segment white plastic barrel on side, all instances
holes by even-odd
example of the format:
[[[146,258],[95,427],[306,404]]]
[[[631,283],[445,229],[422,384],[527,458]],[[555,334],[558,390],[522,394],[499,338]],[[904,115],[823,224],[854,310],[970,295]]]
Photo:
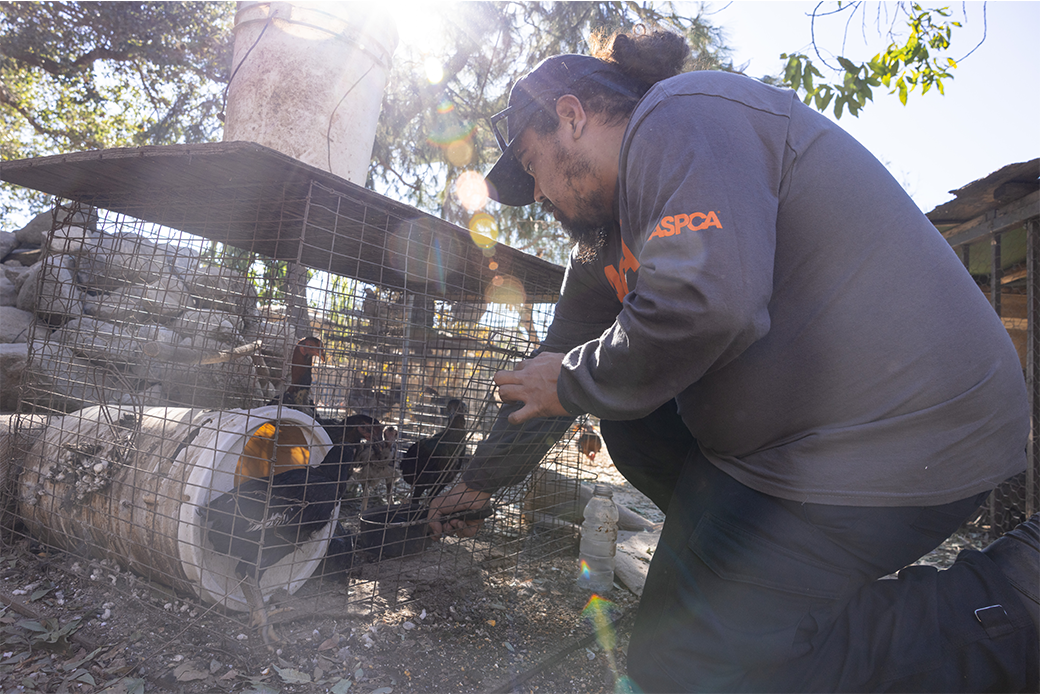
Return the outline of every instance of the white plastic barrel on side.
[[[203,516],[198,513],[210,500],[234,488],[237,468],[247,443],[256,431],[268,422],[277,422],[280,428],[298,425],[310,450],[309,465],[318,465],[333,445],[325,431],[310,416],[286,407],[266,406],[248,411],[222,411],[205,414],[212,420],[198,419],[199,434],[179,453],[188,469],[178,529],[178,546],[182,566],[197,595],[207,602],[218,603],[231,610],[248,611],[248,605],[235,572],[238,559],[214,552],[206,535]],[[261,575],[260,588],[265,599],[279,588],[292,594],[310,577],[324,557],[338,518],[338,503],[327,524],[293,552],[270,567]]]
[[[283,456],[290,465],[320,463],[333,444],[324,430],[314,419],[288,407],[268,406],[247,410],[206,411],[159,407],[139,409],[126,405],[112,404],[93,406],[51,420],[28,453],[18,481],[18,512],[32,537],[82,556],[111,559],[143,576],[235,610],[246,610],[244,596],[234,579],[236,562],[215,552],[208,541],[202,517],[195,512],[215,497],[234,488],[239,465],[280,463]],[[265,597],[279,587],[294,593],[316,568],[324,556],[338,513],[337,507],[326,526],[260,578]],[[252,475],[268,475],[266,469]],[[261,443],[259,455],[253,450]]]
[[[234,54],[227,96],[224,140],[255,142],[363,186],[370,161],[382,99],[398,38],[395,22],[386,10],[373,3],[350,2],[240,2],[236,13]]]

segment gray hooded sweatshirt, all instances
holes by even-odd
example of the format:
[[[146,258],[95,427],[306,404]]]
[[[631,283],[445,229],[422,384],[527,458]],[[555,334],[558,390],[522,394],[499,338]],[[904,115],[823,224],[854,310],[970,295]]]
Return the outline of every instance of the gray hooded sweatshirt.
[[[988,490],[1024,469],[1029,410],[1020,362],[1005,328],[951,248],[883,166],[851,136],[787,92],[740,75],[694,71],[657,83],[644,97],[629,120],[620,155],[616,232],[594,262],[582,263],[572,256],[550,329],[540,350],[566,353],[557,389],[565,410],[614,420],[639,419],[672,398],[707,459],[743,484],[772,496],[811,503],[862,506],[924,506],[945,504]],[[505,408],[490,437],[481,444],[462,478],[471,487],[488,491],[521,481],[566,428],[569,418],[546,418],[515,427],[504,422]]]

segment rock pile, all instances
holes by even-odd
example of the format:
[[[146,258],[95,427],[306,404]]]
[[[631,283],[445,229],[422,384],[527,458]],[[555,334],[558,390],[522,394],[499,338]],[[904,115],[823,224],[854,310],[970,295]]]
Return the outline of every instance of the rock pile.
[[[257,294],[248,276],[236,270],[205,262],[200,251],[178,238],[166,244],[133,230],[135,220],[99,221],[97,214],[59,209],[42,213],[16,232],[0,231],[0,411],[13,411],[18,403],[18,384],[25,384],[21,402],[64,413],[95,403],[112,402],[140,406],[186,406],[204,408],[245,408],[257,406],[272,397],[280,385],[279,373],[294,339],[286,321],[263,316],[258,308]]]

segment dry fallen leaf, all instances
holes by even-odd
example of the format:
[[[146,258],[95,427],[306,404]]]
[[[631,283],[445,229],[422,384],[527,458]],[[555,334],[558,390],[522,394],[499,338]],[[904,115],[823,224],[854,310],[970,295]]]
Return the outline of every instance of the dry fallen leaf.
[[[334,648],[338,646],[340,642],[340,637],[337,633],[331,637],[323,641],[321,645],[318,647],[318,651],[326,651]]]
[[[178,682],[185,682],[205,679],[210,676],[209,672],[196,668],[192,662],[187,662],[177,667],[173,672],[175,677]]]

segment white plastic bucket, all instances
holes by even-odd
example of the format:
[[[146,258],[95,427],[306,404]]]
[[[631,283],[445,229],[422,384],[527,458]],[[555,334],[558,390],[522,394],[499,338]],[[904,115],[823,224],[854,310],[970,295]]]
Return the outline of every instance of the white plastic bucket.
[[[234,55],[225,111],[224,141],[253,141],[363,186],[371,157],[382,97],[399,37],[392,17],[373,3],[351,2],[240,2],[236,13]]]
[[[333,445],[323,428],[309,416],[290,408],[269,406],[248,410],[202,411],[183,408],[144,408],[139,430],[123,458],[118,452],[122,436],[131,433],[135,411],[126,405],[92,406],[52,421],[28,454],[19,485],[19,512],[33,536],[80,555],[113,559],[149,579],[190,592],[209,603],[218,603],[232,610],[249,610],[234,571],[238,561],[213,551],[197,510],[234,487],[239,467],[248,456],[246,444],[257,441],[259,430],[272,441],[271,447],[304,464],[317,465]],[[328,523],[306,543],[271,567],[260,578],[264,598],[280,588],[293,593],[308,579],[323,559],[338,516],[338,505]],[[96,462],[108,462],[89,492],[84,492],[83,483]]]

